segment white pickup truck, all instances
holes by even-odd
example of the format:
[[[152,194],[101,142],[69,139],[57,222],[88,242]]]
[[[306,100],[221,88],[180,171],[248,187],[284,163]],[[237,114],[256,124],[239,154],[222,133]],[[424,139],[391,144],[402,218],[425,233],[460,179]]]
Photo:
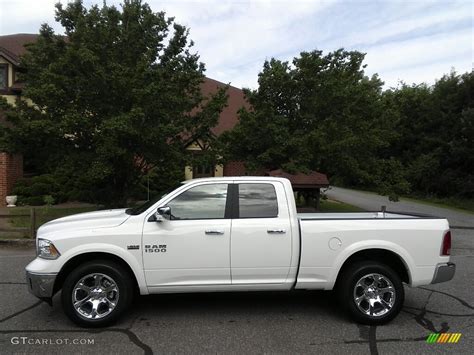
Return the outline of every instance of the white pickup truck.
[[[455,265],[450,262],[451,237],[447,220],[442,218],[384,212],[297,214],[292,187],[288,179],[264,177],[226,177],[189,180],[165,196],[136,208],[85,213],[54,220],[40,227],[37,236],[37,257],[25,268],[29,291],[51,304],[53,295],[61,289],[64,312],[77,324],[89,327],[106,325],[116,320],[128,307],[135,293],[143,295],[160,293],[287,290],[336,290],[342,304],[356,321],[369,324],[382,324],[392,319],[400,312],[404,299],[404,283],[413,286],[449,281],[455,273]]]

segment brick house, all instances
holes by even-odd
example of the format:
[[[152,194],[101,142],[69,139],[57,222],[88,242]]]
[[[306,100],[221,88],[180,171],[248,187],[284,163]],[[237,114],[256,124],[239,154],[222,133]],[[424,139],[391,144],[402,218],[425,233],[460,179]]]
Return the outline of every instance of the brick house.
[[[37,34],[15,34],[13,35],[0,36],[0,95],[13,105],[19,100],[23,100],[22,93],[22,83],[17,80],[17,73],[19,66],[20,56],[26,52],[25,44],[33,42],[37,39]],[[16,181],[23,176],[23,159],[21,155],[0,152],[0,206],[4,206],[5,196],[10,194]],[[217,125],[212,130],[212,134],[218,135],[233,128],[238,123],[238,109],[249,106],[244,96],[243,90],[231,86],[227,88],[228,100],[227,105],[222,111]],[[202,166],[192,167],[188,166],[184,167],[184,173],[185,179],[214,176],[234,176],[245,175],[245,168],[243,162],[231,162],[223,166],[216,166],[212,167]],[[207,96],[216,92],[227,84],[206,77],[201,86],[203,94]],[[190,143],[187,149],[193,153],[197,153],[201,150],[209,148],[204,141],[196,141]],[[314,180],[313,186],[319,185],[322,180],[324,186],[328,186],[325,176],[321,181]],[[0,127],[5,124],[5,120],[0,113]]]
[[[0,36],[0,95],[6,99],[8,103],[13,104],[19,99],[21,99],[21,84],[17,80],[17,70],[19,63],[19,56],[25,52],[24,44],[36,40],[36,35],[28,34],[20,34],[8,36]],[[0,152],[0,206],[4,205],[5,198],[11,191],[16,181],[23,176],[23,159],[21,155],[17,154],[8,154],[4,152]],[[6,122],[0,111],[0,129]]]

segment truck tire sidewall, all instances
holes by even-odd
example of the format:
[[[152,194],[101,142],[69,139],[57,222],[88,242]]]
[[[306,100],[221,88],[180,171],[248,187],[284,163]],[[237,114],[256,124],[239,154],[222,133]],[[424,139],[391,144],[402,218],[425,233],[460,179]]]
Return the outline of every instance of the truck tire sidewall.
[[[133,284],[129,272],[119,265],[115,263],[106,261],[92,261],[81,265],[74,269],[66,279],[62,288],[61,298],[64,311],[69,318],[75,323],[82,327],[102,327],[114,323],[129,306],[133,297]],[[88,319],[81,316],[77,313],[73,305],[72,296],[73,290],[77,282],[83,277],[93,273],[101,273],[110,277],[115,281],[119,292],[119,298],[115,307],[109,315],[99,319]]]
[[[338,291],[340,300],[352,317],[354,319],[358,322],[363,324],[376,325],[384,324],[390,321],[398,315],[404,303],[404,289],[403,284],[398,274],[392,270],[389,266],[376,262],[360,262],[352,265],[345,271],[341,281],[340,286]],[[391,310],[384,315],[379,317],[372,317],[362,313],[358,308],[353,298],[353,294],[355,285],[362,277],[372,273],[378,273],[386,277],[391,281],[395,290],[395,301]]]

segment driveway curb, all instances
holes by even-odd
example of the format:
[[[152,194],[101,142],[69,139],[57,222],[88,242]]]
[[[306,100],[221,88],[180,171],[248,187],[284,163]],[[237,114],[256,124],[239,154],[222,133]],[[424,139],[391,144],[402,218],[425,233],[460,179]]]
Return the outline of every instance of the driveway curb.
[[[0,237],[0,247],[6,246],[23,247],[35,247],[36,242],[35,239],[1,239]]]

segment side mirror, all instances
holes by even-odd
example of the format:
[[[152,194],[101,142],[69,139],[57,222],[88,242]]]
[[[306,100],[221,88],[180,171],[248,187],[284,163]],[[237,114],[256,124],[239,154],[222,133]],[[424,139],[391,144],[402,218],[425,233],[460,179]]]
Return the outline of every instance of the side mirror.
[[[170,220],[171,218],[171,208],[168,206],[164,206],[166,207],[160,207],[158,208],[156,213],[155,214],[155,218],[157,222],[161,222],[165,220],[165,219]]]

